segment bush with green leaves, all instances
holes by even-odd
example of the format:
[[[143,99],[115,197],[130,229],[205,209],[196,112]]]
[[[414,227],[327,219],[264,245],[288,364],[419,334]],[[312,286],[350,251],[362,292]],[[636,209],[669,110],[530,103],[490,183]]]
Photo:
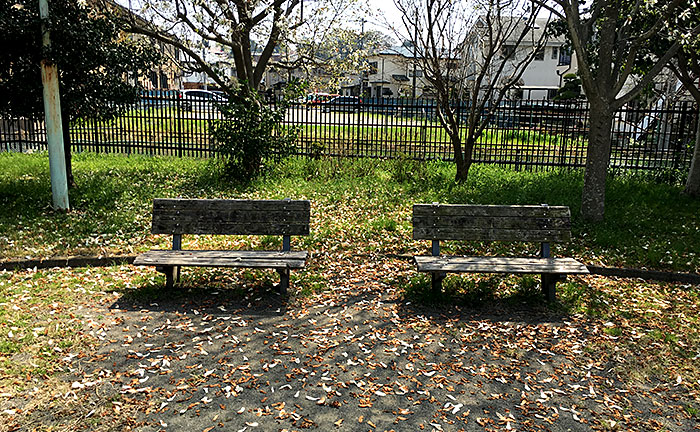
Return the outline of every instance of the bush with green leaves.
[[[290,100],[301,90],[301,86],[295,83],[289,86],[282,101],[275,105],[266,104],[259,93],[242,86],[231,95],[228,103],[219,106],[223,118],[212,123],[210,132],[217,150],[217,161],[220,172],[224,177],[241,182],[247,182],[256,178],[272,163],[289,154],[298,135],[296,128],[288,127],[282,124]]]
[[[571,73],[563,76],[564,84],[558,91],[556,97],[555,95],[554,100],[560,101],[565,100],[574,100],[582,98],[581,83],[581,79],[575,74]]]

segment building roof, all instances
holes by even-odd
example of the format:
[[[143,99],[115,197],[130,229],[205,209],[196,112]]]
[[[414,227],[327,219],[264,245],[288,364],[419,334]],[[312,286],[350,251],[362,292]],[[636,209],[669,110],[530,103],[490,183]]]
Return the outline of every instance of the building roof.
[[[408,58],[414,58],[414,53],[415,51],[413,45],[410,41],[406,41],[401,45],[393,46],[382,50],[377,53],[379,55],[397,55],[402,56]]]

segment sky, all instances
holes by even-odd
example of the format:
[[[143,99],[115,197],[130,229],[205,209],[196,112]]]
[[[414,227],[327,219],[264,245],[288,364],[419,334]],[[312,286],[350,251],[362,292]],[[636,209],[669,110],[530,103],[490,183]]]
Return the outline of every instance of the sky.
[[[374,16],[368,17],[365,26],[365,30],[374,30],[381,31],[388,34],[391,31],[386,29],[388,25],[392,25],[398,29],[402,28],[401,14],[396,7],[393,0],[366,0],[369,4],[370,9]]]

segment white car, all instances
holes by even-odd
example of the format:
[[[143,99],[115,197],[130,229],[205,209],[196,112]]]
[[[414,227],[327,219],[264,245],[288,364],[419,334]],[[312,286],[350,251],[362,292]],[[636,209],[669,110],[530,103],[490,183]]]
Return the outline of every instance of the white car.
[[[212,91],[204,90],[183,90],[182,93],[184,99],[191,100],[210,100],[216,102],[226,102],[226,99],[220,95]]]
[[[225,103],[227,99],[211,91],[205,90],[191,89],[193,90],[183,90],[182,92],[183,108],[188,111],[193,109],[202,110],[207,110],[216,107],[216,103]]]

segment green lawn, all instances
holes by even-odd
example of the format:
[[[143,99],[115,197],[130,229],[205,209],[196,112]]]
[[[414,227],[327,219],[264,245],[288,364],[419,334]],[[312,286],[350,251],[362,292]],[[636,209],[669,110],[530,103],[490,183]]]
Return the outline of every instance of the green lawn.
[[[308,250],[313,254],[307,269],[293,273],[293,295],[301,300],[313,292],[331,290],[347,264],[361,262],[369,273],[358,276],[384,280],[408,301],[434,301],[426,292],[430,277],[417,274],[408,260],[395,257],[429,253],[429,242],[411,240],[411,207],[413,203],[547,204],[571,206],[573,220],[573,242],[553,247],[554,256],[572,256],[587,264],[698,272],[700,261],[700,201],[686,198],[679,187],[662,184],[643,176],[616,176],[609,179],[605,222],[587,225],[579,218],[582,172],[574,171],[527,173],[487,166],[474,167],[466,184],[453,183],[454,167],[448,163],[419,163],[405,158],[391,161],[287,159],[258,181],[244,187],[222,183],[206,160],[84,154],[75,155],[74,170],[78,187],[69,194],[73,210],[66,214],[52,211],[47,154],[2,154],[0,161],[0,259],[34,258],[80,254],[98,255],[135,254],[158,245],[169,248],[169,237],[150,235],[151,202],[154,197],[309,199],[312,203],[311,235],[292,239],[292,248]],[[602,329],[601,343],[586,347],[596,359],[615,359],[616,370],[630,379],[672,381],[681,374],[696,391],[700,381],[697,346],[700,342],[697,287],[591,276],[571,278],[558,286],[560,303],[550,306],[556,312],[589,319]],[[150,296],[159,292],[163,277],[151,269],[119,265],[111,268],[0,272],[0,303],[13,306],[0,308],[0,391],[35,386],[27,380],[44,383],[57,372],[56,359],[88,342],[74,318],[83,304],[111,304],[118,295]],[[451,275],[444,284],[451,303],[477,307],[520,305],[523,299],[541,307],[536,277],[507,275]],[[236,290],[267,289],[274,283],[272,272],[256,271],[228,272],[224,279],[217,270],[189,270],[184,283],[191,288],[205,286]],[[497,254],[537,254],[537,244],[495,244],[444,242],[444,253]],[[199,238],[196,248],[251,247],[269,248],[281,245],[278,237],[243,238],[219,236]],[[182,246],[192,245],[193,236],[185,236]],[[382,275],[382,268],[392,269],[391,276]]]
[[[349,238],[343,247],[349,250],[364,248],[363,239],[381,234],[385,241],[372,243],[368,247],[382,253],[410,254],[426,246],[411,240],[410,210],[414,202],[509,204],[544,203],[569,206],[572,212],[573,239],[570,244],[557,246],[560,253],[573,255],[590,264],[698,272],[700,265],[700,202],[684,197],[679,187],[658,183],[643,175],[610,177],[608,184],[605,222],[596,225],[585,224],[579,217],[582,176],[580,171],[520,172],[488,166],[474,166],[466,184],[454,184],[452,164],[438,162],[422,163],[404,159],[389,161],[361,160],[354,161],[289,159],[281,163],[263,178],[245,187],[230,185],[218,181],[211,164],[205,160],[81,154],[75,156],[74,170],[78,187],[70,193],[72,212],[63,214],[52,211],[46,154],[0,154],[0,258],[43,257],[76,254],[124,254],[145,250],[164,239],[149,234],[151,200],[155,197],[223,197],[306,198],[312,200],[314,229],[304,247],[318,248],[334,233],[342,232]],[[484,244],[449,244],[445,247],[467,252],[482,249]],[[533,245],[492,245],[501,253]]]

